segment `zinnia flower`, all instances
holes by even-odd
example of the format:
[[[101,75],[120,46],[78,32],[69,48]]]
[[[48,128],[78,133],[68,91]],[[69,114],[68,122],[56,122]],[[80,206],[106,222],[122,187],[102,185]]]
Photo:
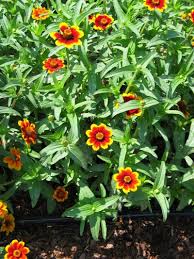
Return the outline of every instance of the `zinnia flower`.
[[[66,23],[62,23],[59,25],[60,31],[61,32],[51,32],[50,35],[54,40],[56,40],[55,44],[58,46],[60,46],[62,45],[68,48],[70,48],[74,46],[75,45],[81,45],[80,37],[81,39],[84,35],[84,32],[80,30],[78,26],[70,26]]]
[[[110,27],[114,20],[112,17],[106,14],[96,14],[98,15],[94,16],[92,20],[90,21],[94,23],[94,28],[95,30],[99,30],[103,31]]]
[[[48,71],[48,73],[52,73],[59,70],[64,67],[64,61],[62,59],[56,58],[49,58],[44,61],[43,62],[43,69],[44,69]]]
[[[53,200],[54,199],[59,202],[64,202],[67,198],[68,200],[68,190],[67,192],[63,186],[58,186],[54,192],[53,196]]]
[[[95,21],[95,15],[89,15],[88,18],[89,22],[92,23]]]
[[[4,259],[27,259],[27,256],[26,256],[30,251],[28,247],[25,247],[25,243],[22,241],[19,242],[18,240],[14,240],[8,245],[7,245],[5,249],[6,253],[4,257]]]
[[[168,1],[164,0],[144,0],[144,5],[147,6],[150,11],[152,11],[156,9],[157,10],[161,12],[165,11],[163,10],[166,9],[167,6],[166,3]]]
[[[35,20],[44,20],[48,18],[50,14],[50,10],[48,10],[44,7],[39,7],[37,8],[33,8],[32,13],[32,18]]]
[[[11,214],[6,214],[4,218],[3,219],[2,225],[0,231],[2,232],[6,232],[6,235],[10,234],[9,233],[14,231],[15,227],[15,219],[13,215]]]
[[[113,179],[116,183],[116,189],[122,189],[125,194],[126,192],[126,194],[131,191],[133,192],[137,191],[137,187],[141,184],[140,180],[138,179],[138,175],[139,176],[137,172],[133,172],[131,168],[129,167],[125,168],[120,168],[118,173],[113,175]]]
[[[133,93],[127,93],[129,94],[123,93],[122,96],[123,96],[124,102],[128,102],[132,100],[142,100],[141,97],[140,97]],[[143,111],[139,108],[135,108],[137,109],[132,109],[127,111],[126,114],[127,114],[126,116],[128,119],[134,116],[141,116],[142,112]]]
[[[0,200],[0,218],[2,218],[6,215],[8,211],[7,208],[7,204],[4,202]]]
[[[108,129],[108,127],[104,124],[101,123],[99,126],[95,124],[93,124],[91,125],[91,129],[86,131],[86,134],[89,138],[86,143],[88,145],[93,147],[91,148],[95,151],[99,150],[100,148],[105,149],[107,149],[109,145],[111,145],[113,142],[112,137],[111,139],[112,134],[112,130]]]
[[[30,145],[31,144],[35,144],[36,142],[36,133],[35,126],[34,124],[29,122],[28,119],[24,119],[23,121],[18,121],[18,124],[21,128],[22,134],[22,138],[25,140],[26,144]]]
[[[15,148],[11,148],[10,151],[11,156],[4,157],[3,162],[8,164],[8,168],[17,170],[17,171],[21,170],[22,165],[21,158],[20,150],[14,147]]]
[[[189,17],[189,15],[188,14],[183,12],[184,13],[180,13],[181,18],[184,20],[188,19]]]
[[[192,13],[189,13],[190,20],[194,23],[194,9],[190,12]]]

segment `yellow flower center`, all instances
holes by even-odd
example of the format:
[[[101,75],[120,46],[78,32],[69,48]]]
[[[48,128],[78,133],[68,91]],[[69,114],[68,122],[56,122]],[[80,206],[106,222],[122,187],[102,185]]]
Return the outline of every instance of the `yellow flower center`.
[[[13,252],[13,256],[18,257],[22,256],[21,255],[21,251],[20,250],[16,250]]]
[[[153,0],[151,1],[155,4],[159,4],[160,2],[160,0]]]
[[[72,32],[70,28],[66,29],[63,31],[64,36],[68,36],[67,37],[72,35]]]
[[[107,23],[107,19],[106,18],[102,18],[101,20],[101,24],[106,25]]]
[[[96,139],[98,140],[102,140],[104,138],[104,134],[102,132],[98,132],[96,135]]]
[[[131,182],[131,177],[129,176],[125,176],[124,178],[124,182],[129,183]]]
[[[53,60],[51,62],[50,60],[50,65],[55,68],[58,66],[57,62]]]

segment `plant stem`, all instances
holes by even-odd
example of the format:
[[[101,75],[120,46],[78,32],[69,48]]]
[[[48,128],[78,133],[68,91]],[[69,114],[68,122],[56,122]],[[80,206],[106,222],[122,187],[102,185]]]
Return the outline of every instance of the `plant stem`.
[[[125,91],[125,93],[128,93],[137,75],[139,71],[138,69],[137,69],[134,74],[132,78],[129,82],[127,87]]]

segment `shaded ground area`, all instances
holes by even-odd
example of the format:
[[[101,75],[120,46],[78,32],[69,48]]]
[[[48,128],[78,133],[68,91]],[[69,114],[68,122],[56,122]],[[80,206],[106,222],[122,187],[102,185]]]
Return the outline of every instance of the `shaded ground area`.
[[[9,237],[6,241],[1,240],[1,244],[5,244],[14,238],[25,241],[31,252],[28,259],[68,259],[72,258],[87,259],[99,258],[124,259],[141,259],[145,258],[150,259],[190,259],[194,258],[194,218],[171,218],[164,224],[161,219],[153,220],[121,220],[116,223],[110,223],[108,226],[108,237],[106,241],[100,240],[96,242],[91,239],[89,232],[87,229],[82,237],[79,236],[79,224],[75,223],[68,223],[64,225],[54,225],[50,226],[44,225],[38,225],[22,227],[18,227],[13,235]]]

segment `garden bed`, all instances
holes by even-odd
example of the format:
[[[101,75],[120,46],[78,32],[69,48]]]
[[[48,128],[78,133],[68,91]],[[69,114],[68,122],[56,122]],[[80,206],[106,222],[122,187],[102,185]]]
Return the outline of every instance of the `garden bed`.
[[[86,235],[87,239],[76,237],[79,242],[84,241],[84,250],[78,245],[79,256],[86,253],[92,237],[96,242],[100,238],[113,240],[117,248],[117,238],[134,235],[125,246],[133,247],[135,256],[154,256],[154,250],[159,251],[159,244],[152,250],[140,237],[146,229],[147,225],[156,232],[164,233],[159,219],[124,222],[120,229],[115,230],[115,226],[110,224],[110,219],[117,219],[120,215],[125,214],[124,221],[130,217],[160,217],[165,222],[168,218],[177,213],[190,216],[184,220],[180,219],[176,222],[192,222],[194,199],[194,108],[193,100],[194,90],[194,7],[190,0],[86,0],[31,0],[0,0],[0,194],[0,234],[20,238],[27,242],[39,235],[31,229],[19,237],[19,227],[24,227],[25,220],[35,217],[37,222],[62,224],[71,219],[80,223],[79,234]],[[6,249],[0,245],[0,254],[9,259],[13,256],[25,258],[29,253],[29,249],[19,240],[15,240]],[[170,225],[172,218],[164,226],[164,232],[170,240],[169,254],[176,231],[173,227],[179,231],[179,226]],[[61,230],[54,226],[48,228],[40,226],[40,235],[44,235],[44,231],[52,236],[54,232],[61,238]],[[190,249],[176,248],[184,250],[181,256],[186,257],[191,255]],[[151,229],[147,239],[154,245]],[[53,250],[57,241],[50,238]],[[123,245],[118,250],[118,257],[124,250]],[[67,251],[75,240],[72,236]],[[92,250],[88,250],[87,257],[91,256]],[[179,256],[174,249],[171,255]],[[91,237],[87,234],[90,228]],[[30,242],[34,254],[35,250]],[[190,233],[186,226],[186,232]]]
[[[5,240],[1,240],[0,245],[5,245],[14,238],[21,240],[25,240],[27,245],[30,249],[29,259],[93,259],[97,258],[122,259],[183,259],[190,259],[194,258],[194,218],[182,218],[170,217],[168,221],[163,223],[161,219],[135,219],[121,220],[116,223],[109,223],[107,240],[93,241],[90,235],[89,229],[85,232],[83,237],[79,237],[79,224],[73,221],[62,224],[53,224],[49,225],[45,224],[39,225],[29,225],[23,226],[19,224],[16,229],[15,233]]]

